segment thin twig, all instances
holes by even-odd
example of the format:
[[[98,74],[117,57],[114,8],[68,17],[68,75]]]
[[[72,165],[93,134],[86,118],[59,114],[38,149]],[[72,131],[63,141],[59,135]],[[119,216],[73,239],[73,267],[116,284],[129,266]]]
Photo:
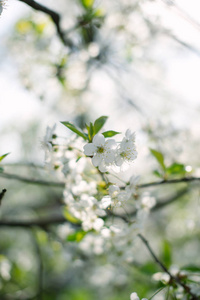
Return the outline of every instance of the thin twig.
[[[196,181],[200,181],[200,177],[181,177],[183,178],[175,179],[163,180],[159,181],[146,183],[138,185],[137,187],[140,188],[144,188],[154,186],[166,184],[170,184],[185,183]]]
[[[67,39],[66,38],[65,34],[61,27],[60,23],[61,19],[61,16],[56,12],[50,9],[45,6],[40,4],[33,0],[18,0],[20,1],[27,4],[29,6],[38,11],[44,12],[45,13],[50,16],[56,27],[57,31],[58,34],[61,40],[65,46],[73,47],[72,42]]]
[[[59,182],[47,181],[34,179],[28,178],[13,174],[6,173],[2,172],[4,173],[0,173],[0,177],[9,178],[7,179],[12,179],[28,183],[30,184],[41,185],[51,186],[60,187],[64,188],[65,187],[65,183],[63,182]]]
[[[151,255],[155,261],[160,267],[163,271],[169,275],[171,283],[172,282],[174,282],[180,285],[184,288],[185,292],[189,294],[193,298],[190,300],[198,300],[197,296],[192,293],[189,286],[188,286],[184,283],[177,277],[173,276],[165,266],[158,258],[155,254],[151,247],[149,243],[142,234],[138,234],[138,236],[142,241],[145,245],[149,251]]]
[[[9,179],[13,179],[21,181],[32,184],[41,185],[53,186],[62,187],[64,188],[65,187],[65,183],[63,182],[58,182],[46,181],[28,178],[16,175],[3,172],[4,173],[0,173],[0,177],[8,178]],[[191,182],[196,181],[200,181],[200,177],[181,177],[183,178],[175,179],[163,180],[159,181],[151,182],[137,185],[138,188],[144,188],[148,187],[161,185],[166,184],[188,183]]]

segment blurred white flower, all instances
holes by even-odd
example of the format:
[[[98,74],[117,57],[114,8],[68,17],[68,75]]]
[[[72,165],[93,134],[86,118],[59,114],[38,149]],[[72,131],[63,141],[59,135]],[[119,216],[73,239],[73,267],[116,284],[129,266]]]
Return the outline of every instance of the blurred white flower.
[[[54,124],[54,126],[52,128],[48,126],[47,125],[46,132],[46,133],[42,142],[42,147],[43,145],[45,149],[51,151],[52,149],[52,141],[55,129],[56,129],[56,124]]]
[[[109,188],[109,195],[106,196],[102,198],[101,203],[102,201],[102,206],[103,208],[107,208],[110,205],[114,205],[112,206],[118,207],[122,205],[123,205],[123,203],[127,201],[128,197],[128,193],[127,195],[126,191],[121,191],[119,187],[115,185],[110,185]]]
[[[138,176],[133,176],[135,175],[131,176],[129,183],[126,187],[125,189],[127,193],[129,196],[129,198],[131,198],[136,194],[136,190],[138,182],[140,177]]]
[[[137,157],[137,152],[135,146],[135,133],[130,133],[132,132],[128,129],[125,134],[125,136],[119,145],[117,149],[115,161],[117,166],[124,168],[126,167],[126,163],[128,165],[134,161]]]
[[[130,300],[140,300],[137,294],[138,293],[133,292],[135,293],[131,293],[130,298]],[[147,298],[142,298],[141,300],[148,300]]]
[[[87,156],[92,156],[92,162],[95,167],[98,167],[101,172],[106,172],[108,166],[114,163],[115,157],[115,153],[114,149],[116,148],[116,143],[114,139],[105,140],[105,137],[101,134],[96,134],[93,139],[92,143],[89,143],[84,146],[84,154]]]

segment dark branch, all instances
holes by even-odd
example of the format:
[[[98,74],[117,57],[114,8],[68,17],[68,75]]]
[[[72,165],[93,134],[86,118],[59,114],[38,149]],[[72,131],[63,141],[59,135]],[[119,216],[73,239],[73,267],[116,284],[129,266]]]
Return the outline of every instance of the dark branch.
[[[169,271],[164,265],[158,258],[155,254],[151,247],[150,246],[149,242],[144,238],[142,234],[138,234],[138,236],[142,241],[145,245],[153,258],[158,265],[159,265],[161,269],[169,275],[170,279],[171,282],[175,282],[182,286],[184,288],[185,292],[192,296],[192,299],[190,300],[198,300],[197,296],[193,294],[190,290],[190,287],[188,286],[184,283],[177,277],[172,275]]]
[[[58,34],[64,45],[67,46],[71,47],[73,46],[71,42],[67,39],[61,27],[60,23],[61,19],[60,15],[56,12],[38,3],[33,0],[18,0],[25,3],[34,9],[38,11],[44,12],[46,14],[50,16],[56,27],[57,31]]]
[[[63,182],[56,182],[39,180],[28,178],[20,176],[13,174],[4,173],[0,173],[0,177],[17,180],[31,184],[41,185],[52,186],[60,187],[64,188],[65,187],[65,183]],[[136,187],[140,188],[144,188],[148,187],[161,185],[166,184],[188,183],[191,182],[196,181],[200,181],[200,177],[185,177],[177,179],[163,180],[159,181],[140,184]]]
[[[58,216],[56,217],[51,217],[40,219],[24,221],[17,221],[1,220],[0,223],[0,227],[22,227],[27,228],[38,227],[47,228],[48,226],[60,224],[68,222],[70,222],[63,217],[65,216]]]
[[[174,179],[166,180],[162,180],[160,181],[147,183],[138,185],[138,188],[144,188],[154,186],[166,184],[172,184],[183,183],[187,183],[195,181],[200,181],[200,177],[182,177],[184,178]]]
[[[24,177],[13,174],[4,173],[0,173],[0,177],[9,178],[7,179],[12,179],[20,181],[31,184],[39,185],[43,185],[50,186],[60,187],[64,188],[65,187],[65,183],[63,182],[58,182],[46,181],[34,179]]]

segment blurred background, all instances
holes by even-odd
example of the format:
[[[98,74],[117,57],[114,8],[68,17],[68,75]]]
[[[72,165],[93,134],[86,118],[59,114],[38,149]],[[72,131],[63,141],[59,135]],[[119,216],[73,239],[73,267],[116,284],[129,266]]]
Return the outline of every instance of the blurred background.
[[[37,2],[61,14],[60,26],[66,35],[64,44],[57,33],[55,25],[47,14],[34,10],[21,1],[8,0],[0,17],[0,155],[10,153],[1,164],[9,178],[0,177],[0,189],[7,188],[6,198],[1,204],[0,215],[2,220],[25,220],[62,213],[62,188],[27,184],[13,179],[11,175],[19,175],[25,178],[54,179],[44,168],[44,152],[42,142],[47,126],[57,125],[57,134],[68,137],[69,133],[59,121],[70,121],[83,128],[86,123],[104,115],[109,116],[106,128],[122,132],[129,128],[136,133],[136,142],[138,153],[138,158],[130,172],[122,175],[127,179],[133,172],[141,177],[142,183],[157,179],[153,170],[158,167],[155,158],[150,154],[149,147],[162,152],[168,165],[177,162],[184,165],[191,174],[198,176],[200,172],[199,152],[200,74],[200,27],[199,18],[200,4],[194,0],[141,0],[118,0],[114,1],[98,0],[46,0]],[[137,289],[143,297],[155,290],[157,284],[146,276],[156,271],[147,259],[146,269],[140,272],[137,268],[106,263],[105,257],[94,260],[94,254],[88,256],[75,248],[73,243],[63,241],[71,229],[64,225],[58,225],[49,232],[43,228],[29,232],[25,229],[0,228],[0,291],[1,299],[68,299],[73,300],[96,299],[128,299],[130,292]],[[189,187],[183,184],[150,190],[154,197],[164,199],[186,190],[179,201],[156,214],[149,222],[149,237],[169,264],[185,265],[198,263],[199,246],[197,242],[199,231],[199,190],[196,185]],[[45,293],[42,298],[35,296],[35,291],[40,288],[40,271],[42,267]],[[161,295],[154,299],[165,299]]]

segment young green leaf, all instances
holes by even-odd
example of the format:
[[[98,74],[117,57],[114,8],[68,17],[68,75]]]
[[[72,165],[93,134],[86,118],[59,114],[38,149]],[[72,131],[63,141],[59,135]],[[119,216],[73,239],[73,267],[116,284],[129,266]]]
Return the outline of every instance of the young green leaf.
[[[108,137],[112,137],[118,134],[120,134],[120,132],[118,132],[110,130],[110,131],[103,132],[102,134],[103,134],[105,138]]]
[[[164,177],[163,176],[158,170],[154,170],[153,173],[154,175],[160,178]]]
[[[93,135],[94,131],[94,128],[92,123],[90,121],[90,126],[86,125],[86,127],[88,132],[89,142],[93,142],[92,141],[94,134]]]
[[[88,137],[86,133],[85,135],[85,133],[81,131],[72,124],[69,122],[61,122],[61,123],[72,131],[76,133],[77,135],[81,136],[84,140],[88,140]]]
[[[84,237],[87,233],[85,231],[81,230],[82,231],[78,231],[73,233],[69,235],[68,234],[67,240],[73,242],[80,242]]]
[[[168,269],[172,263],[172,251],[171,246],[169,242],[170,241],[164,240],[163,239],[162,248],[161,259]]]
[[[0,161],[1,161],[9,154],[11,153],[7,153],[1,156],[0,157]]]
[[[87,9],[91,9],[94,3],[94,0],[81,0],[81,3],[83,6],[84,7]]]
[[[166,167],[164,161],[164,157],[162,153],[157,151],[158,150],[151,149],[150,147],[150,151],[151,153],[156,159],[164,171],[166,170]]]
[[[174,163],[168,167],[167,168],[166,170],[169,175],[185,175],[186,173],[185,165],[183,164],[178,163]]]
[[[104,125],[106,122],[108,118],[107,116],[101,116],[101,117],[95,120],[94,125],[94,134],[97,134]]]
[[[79,224],[81,222],[79,220],[72,215],[70,213],[66,208],[64,208],[63,213],[64,217],[70,222],[75,224]]]

